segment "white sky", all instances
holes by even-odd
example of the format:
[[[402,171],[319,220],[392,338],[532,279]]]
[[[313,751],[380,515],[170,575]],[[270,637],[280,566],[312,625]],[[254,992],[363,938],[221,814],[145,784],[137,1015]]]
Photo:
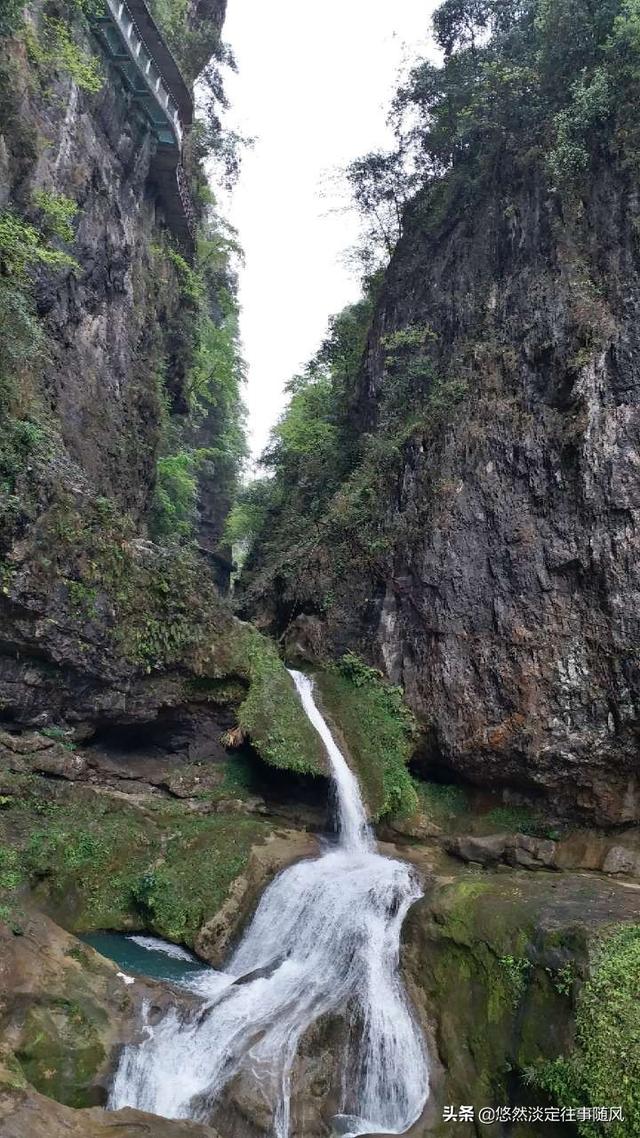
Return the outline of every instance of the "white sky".
[[[318,348],[329,316],[358,297],[358,281],[339,258],[357,236],[357,217],[329,211],[331,203],[320,196],[327,173],[355,157],[390,142],[384,120],[401,65],[424,49],[436,0],[323,0],[322,4],[293,0],[229,0],[224,36],[235,52],[240,74],[227,79],[227,91],[233,105],[224,123],[256,138],[254,149],[245,153],[241,176],[228,212],[247,257],[240,279],[241,331],[249,373],[247,395],[251,452],[258,457],[283,404],[283,385]]]

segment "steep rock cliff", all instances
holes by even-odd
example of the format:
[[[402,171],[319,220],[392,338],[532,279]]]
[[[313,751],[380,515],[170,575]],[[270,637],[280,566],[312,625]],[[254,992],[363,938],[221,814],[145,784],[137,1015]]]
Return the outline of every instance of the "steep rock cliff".
[[[363,362],[348,385],[334,363],[328,409],[312,421],[318,441],[285,485],[283,461],[302,437],[294,417],[325,398],[321,356],[313,363],[269,458],[276,471],[275,486],[241,580],[243,610],[287,637],[293,649],[315,658],[356,649],[401,685],[424,730],[416,762],[420,772],[548,799],[558,808],[612,825],[640,818],[638,751],[638,510],[640,506],[637,318],[640,296],[635,128],[610,122],[584,159],[589,176],[554,181],[543,150],[555,118],[535,148],[524,145],[532,113],[515,126],[515,158],[501,141],[491,158],[473,141],[442,179],[430,182],[408,205],[402,237],[380,285]],[[491,125],[499,139],[497,103],[488,103]]]
[[[181,152],[130,61],[113,22],[105,34],[99,21],[108,10],[92,4],[57,5],[49,1],[22,9],[7,4],[0,14],[0,79],[3,107],[0,146],[0,303],[3,341],[0,369],[0,714],[10,728],[59,726],[84,739],[109,724],[152,723],[163,711],[193,737],[233,727],[236,711],[255,741],[271,735],[277,765],[321,766],[321,755],[277,656],[230,616],[217,587],[227,583],[229,569],[218,545],[242,450],[241,376],[229,241],[212,211],[202,165],[201,128],[189,130],[192,97],[162,36],[179,40],[194,73],[219,46],[224,4],[158,5],[159,28],[143,4],[131,5],[171,97],[177,101],[185,139]],[[175,165],[185,164],[194,214],[178,212]],[[288,705],[289,726],[279,718]]]
[[[375,650],[429,729],[430,762],[486,784],[508,784],[546,793],[613,823],[640,816],[637,720],[640,580],[638,576],[638,303],[637,196],[633,178],[617,178],[604,168],[574,218],[538,182],[507,198],[498,195],[426,238],[418,225],[410,228],[388,274],[362,381],[361,405],[364,418],[375,418],[375,401],[385,380],[380,338],[411,323],[428,324],[436,334],[434,373],[463,380],[466,392],[441,431],[416,435],[407,448],[397,489],[395,524],[399,529],[374,635]]]

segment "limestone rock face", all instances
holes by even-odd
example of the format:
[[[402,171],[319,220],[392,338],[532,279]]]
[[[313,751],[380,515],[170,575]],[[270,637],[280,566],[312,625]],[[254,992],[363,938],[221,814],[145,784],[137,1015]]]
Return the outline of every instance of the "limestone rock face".
[[[43,347],[25,349],[25,363],[2,381],[0,428],[3,472],[0,507],[0,708],[9,721],[39,727],[69,713],[77,720],[149,716],[174,697],[179,684],[158,682],[156,660],[143,659],[155,632],[164,642],[184,640],[188,624],[205,632],[202,611],[216,608],[216,584],[227,585],[229,571],[214,558],[228,506],[228,492],[216,493],[210,470],[201,554],[194,554],[194,588],[173,573],[180,555],[147,540],[162,434],[170,414],[188,419],[187,377],[193,361],[195,308],[185,300],[183,284],[190,252],[172,231],[157,176],[157,140],[146,115],[77,5],[63,3],[56,26],[68,27],[70,53],[97,71],[99,90],[79,81],[65,62],[43,63],[52,15],[39,0],[25,7],[25,25],[0,42],[0,212],[48,235],[39,200],[76,211],[64,232],[46,236],[71,259],[57,268],[39,262],[3,304],[3,336],[20,344],[23,324],[38,331]],[[186,4],[181,29],[183,57],[198,72],[219,41],[225,0]],[[216,446],[220,424],[207,423],[194,446]],[[160,620],[152,611],[154,593],[164,609]],[[141,621],[140,633],[131,633],[136,613]],[[159,3],[156,14],[161,23],[167,8]],[[174,662],[184,664],[184,652],[177,651]]]
[[[430,324],[442,345],[436,371],[465,379],[468,392],[439,438],[416,438],[407,455],[399,506],[408,536],[396,546],[386,592],[394,622],[380,619],[377,634],[381,659],[396,653],[398,673],[413,707],[430,726],[427,760],[484,785],[514,785],[537,791],[600,821],[621,823],[640,817],[638,726],[639,558],[640,351],[636,316],[640,303],[640,259],[631,231],[639,202],[627,177],[600,170],[580,217],[559,213],[558,203],[535,180],[517,195],[507,218],[496,199],[479,204],[472,216],[451,218],[447,229],[422,238],[416,224],[392,264],[362,385],[362,413],[375,421],[376,396],[383,379],[379,346],[381,332],[410,323]]]
[[[414,449],[405,477],[404,508],[420,522],[398,560],[407,585],[396,597],[395,635],[403,645],[401,671],[413,705],[433,717],[433,747],[442,762],[483,783],[511,782],[544,790],[603,820],[621,822],[638,817],[637,673],[632,646],[640,640],[635,614],[640,582],[633,519],[640,506],[638,472],[638,348],[633,313],[640,297],[637,256],[627,234],[636,203],[628,185],[611,184],[604,174],[588,203],[586,223],[558,236],[554,205],[535,185],[518,204],[515,221],[504,225],[492,208],[470,223],[462,220],[438,245],[439,258],[427,280],[412,279],[420,295],[419,310],[442,330],[455,352],[466,334],[475,342],[467,366],[470,386],[468,410],[452,423],[437,451]],[[595,344],[577,363],[573,354],[585,336],[585,320],[593,323]],[[404,269],[399,255],[391,287],[396,320]],[[447,289],[445,276],[464,241],[466,249],[454,272],[455,290]],[[436,458],[438,486],[431,485],[430,462]],[[606,278],[604,290],[593,300],[595,283]],[[535,313],[526,298],[536,294]],[[520,329],[509,353],[515,323]]]
[[[549,800],[556,807],[608,825],[640,819],[640,773],[638,744],[640,569],[639,521],[640,501],[640,252],[634,233],[640,210],[634,178],[613,163],[596,171],[578,206],[559,200],[542,177],[529,173],[525,183],[484,191],[460,209],[453,196],[438,221],[418,194],[406,217],[406,231],[386,273],[354,401],[353,434],[385,437],[379,411],[390,383],[387,346],[396,333],[418,329],[428,334],[428,365],[408,408],[424,417],[399,446],[375,518],[382,517],[375,555],[360,559],[355,541],[351,561],[337,569],[326,545],[302,565],[283,569],[284,557],[261,576],[269,551],[253,550],[247,585],[247,609],[283,633],[283,619],[294,620],[293,642],[302,619],[320,613],[324,629],[316,635],[331,656],[354,648],[399,682],[425,730],[420,765],[449,782],[458,776],[484,787],[510,788]],[[428,411],[434,390],[439,413]]]
[[[40,275],[37,290],[37,312],[46,322],[48,337],[47,363],[43,383],[53,410],[64,424],[64,441],[69,455],[77,464],[74,490],[95,486],[95,494],[116,495],[123,508],[139,513],[147,506],[152,477],[160,409],[153,397],[153,371],[160,346],[156,331],[159,321],[170,318],[170,311],[156,311],[159,301],[152,278],[148,248],[159,231],[162,209],[148,179],[154,141],[143,120],[94,43],[87,38],[81,47],[95,56],[106,73],[102,89],[96,94],[80,89],[68,76],[58,75],[53,89],[44,93],[34,79],[24,47],[15,42],[11,87],[4,96],[11,102],[2,130],[9,160],[0,174],[0,204],[28,203],[30,195],[41,189],[70,197],[78,206],[73,254],[81,271]],[[36,157],[23,142],[47,136],[48,146],[35,141]],[[30,5],[30,18],[39,20],[40,5]],[[174,290],[168,302],[175,305],[178,288]]]

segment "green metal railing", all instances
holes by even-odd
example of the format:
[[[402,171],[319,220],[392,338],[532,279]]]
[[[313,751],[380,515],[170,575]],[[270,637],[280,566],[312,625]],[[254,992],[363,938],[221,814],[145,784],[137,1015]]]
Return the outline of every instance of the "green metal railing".
[[[195,217],[182,160],[185,126],[181,118],[177,100],[172,94],[170,84],[163,75],[156,59],[145,41],[127,4],[122,0],[105,0],[104,12],[96,19],[96,29],[109,56],[123,77],[136,102],[141,106],[155,135],[159,151],[163,152],[160,182],[170,200],[170,212],[173,217],[182,212],[186,229],[191,239],[195,238]],[[152,19],[145,6],[144,12],[147,22],[152,23]],[[160,34],[153,25],[154,34],[160,40]]]

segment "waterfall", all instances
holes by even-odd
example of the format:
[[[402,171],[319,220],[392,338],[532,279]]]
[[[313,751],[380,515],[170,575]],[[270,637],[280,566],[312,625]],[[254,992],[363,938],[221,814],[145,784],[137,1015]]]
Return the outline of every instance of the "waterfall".
[[[339,1127],[345,1137],[369,1133],[402,1133],[420,1117],[428,1095],[427,1059],[422,1036],[409,1005],[398,973],[400,933],[405,914],[421,892],[415,872],[406,863],[378,855],[356,780],[314,701],[312,681],[300,672],[290,672],[308,717],[323,740],[331,766],[338,806],[338,842],[316,859],[304,860],[282,871],[265,890],[253,919],[222,974],[209,969],[192,982],[204,1000],[201,1010],[185,1021],[173,1010],[153,1027],[147,1027],[144,1041],[124,1048],[109,1101],[110,1109],[131,1106],[167,1117],[206,1121],[226,1084],[239,1072],[249,1072],[273,1107],[273,1131],[276,1138],[288,1138],[290,1118],[291,1074],[300,1040],[309,1027],[323,1015],[346,1010],[353,1025]]]

